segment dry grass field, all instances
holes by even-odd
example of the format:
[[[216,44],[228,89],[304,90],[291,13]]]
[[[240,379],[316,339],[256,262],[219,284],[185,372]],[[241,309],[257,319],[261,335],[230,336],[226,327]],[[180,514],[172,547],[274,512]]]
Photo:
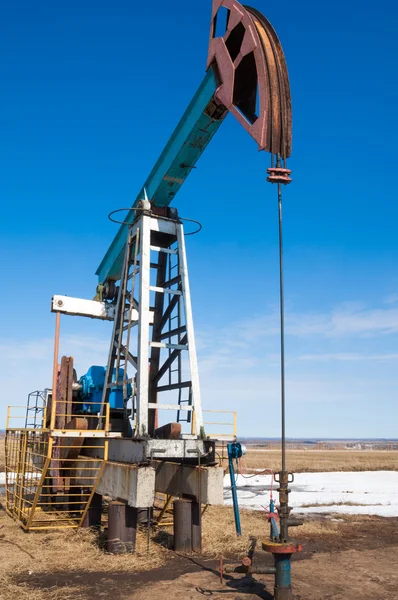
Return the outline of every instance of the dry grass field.
[[[287,450],[287,467],[292,473],[309,472],[351,471],[398,470],[398,451],[372,450],[318,450],[314,449],[304,450],[295,450]],[[267,450],[249,449],[247,453],[242,460],[242,470],[246,472],[257,469],[269,468],[276,472],[281,469],[280,456],[280,450]]]
[[[232,508],[228,507],[209,507],[203,516],[203,554],[199,556],[181,556],[172,551],[172,528],[153,528],[149,550],[145,531],[138,533],[136,554],[121,556],[108,555],[104,548],[106,520],[101,535],[93,531],[71,529],[25,533],[4,513],[4,498],[0,496],[0,600],[7,600],[90,600],[94,598],[111,598],[115,600],[152,600],[160,596],[164,600],[199,600],[205,596],[211,596],[213,600],[272,600],[273,580],[268,576],[228,576],[221,587],[217,570],[220,554],[227,561],[237,561],[248,552],[251,536],[258,538],[258,548],[268,533],[268,524],[262,511],[241,510],[243,536],[236,538]],[[297,600],[398,600],[398,572],[395,567],[398,548],[398,519],[367,516],[326,515],[308,518],[303,526],[294,530],[294,534],[303,542],[304,551],[293,560],[293,581]],[[377,450],[289,450],[287,467],[294,472],[381,470],[398,470],[398,452]],[[277,471],[280,467],[280,451],[255,449],[248,452],[242,464],[243,471],[268,468]],[[4,470],[4,439],[0,439],[0,471]],[[257,552],[258,562],[269,564],[272,558]]]
[[[47,573],[70,572],[89,573],[93,571],[102,573],[105,578],[108,572],[141,572],[164,565],[166,557],[166,551],[158,545],[152,543],[147,554],[146,536],[142,533],[138,535],[137,553],[127,557],[107,555],[100,547],[101,541],[94,532],[87,530],[75,530],[69,529],[26,533],[10,518],[6,514],[4,510],[0,510],[0,598],[6,600],[13,598],[30,599],[34,600],[44,598],[70,598],[67,587],[61,593],[57,590],[44,591],[31,589],[29,585],[18,585],[18,577]],[[72,587],[76,590],[76,580]]]
[[[272,600],[272,576],[258,576],[247,578],[240,576],[227,576],[221,587],[217,570],[219,555],[223,554],[224,562],[238,561],[248,550],[251,535],[258,537],[258,545],[268,534],[268,524],[261,512],[243,510],[241,515],[243,535],[239,540],[235,534],[232,508],[210,507],[203,516],[203,555],[183,557],[166,548],[172,531],[154,530],[148,554],[145,531],[138,534],[137,555],[109,556],[100,545],[104,541],[95,532],[84,530],[64,530],[48,532],[24,533],[0,508],[0,600],[67,600],[101,598],[116,600],[152,600],[160,596],[164,600],[198,600],[209,595],[215,600]],[[398,576],[393,558],[398,550],[398,519],[385,519],[374,517],[340,516],[336,519],[324,517],[308,521],[297,533],[304,545],[304,551],[294,559],[293,578],[297,600],[379,600],[397,600]],[[271,564],[271,557],[258,551],[257,558],[259,562]],[[376,560],[381,551],[385,560]],[[347,563],[354,567],[347,573]]]

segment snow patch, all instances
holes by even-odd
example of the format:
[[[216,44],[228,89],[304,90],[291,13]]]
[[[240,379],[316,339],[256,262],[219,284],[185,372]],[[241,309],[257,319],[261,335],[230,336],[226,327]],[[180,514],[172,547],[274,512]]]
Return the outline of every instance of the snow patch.
[[[333,513],[377,515],[386,517],[398,516],[398,472],[392,471],[365,471],[358,472],[299,473],[295,475],[294,480],[289,486],[292,491],[289,496],[289,503],[296,513]],[[271,475],[238,475],[236,478],[239,507],[260,510],[268,505],[271,486]],[[232,499],[229,474],[224,477],[224,502],[227,506],[232,504]],[[274,483],[274,499],[278,497],[276,490],[279,485]]]

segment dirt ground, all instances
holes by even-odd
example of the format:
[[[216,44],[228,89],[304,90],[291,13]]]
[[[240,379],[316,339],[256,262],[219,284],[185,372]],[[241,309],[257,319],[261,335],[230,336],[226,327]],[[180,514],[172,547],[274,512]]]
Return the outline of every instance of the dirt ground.
[[[250,535],[258,536],[258,547],[261,548],[261,539],[267,537],[268,526],[261,512],[242,511],[243,537],[238,540],[234,533],[233,514],[231,508],[208,508],[203,518],[203,555],[181,556],[166,548],[171,538],[171,530],[154,530],[149,551],[147,555],[145,532],[138,534],[137,555],[113,556],[107,555],[103,547],[104,535],[82,530],[24,533],[0,508],[0,599],[61,600],[104,598],[115,600],[199,600],[205,596],[217,600],[273,600],[273,578],[269,576],[227,576],[221,586],[218,572],[219,556],[224,555],[224,563],[239,561],[249,546]],[[398,518],[339,516],[330,515],[308,518],[304,526],[295,530],[305,549],[294,558],[292,567],[295,596],[297,600],[398,600],[398,573],[396,557],[398,552]],[[272,558],[260,550],[255,554],[257,563],[272,565]]]
[[[398,596],[398,575],[393,565],[396,558],[397,546],[383,550],[383,564],[380,565],[380,550],[350,550],[330,553],[325,547],[324,551],[293,562],[293,581],[296,600],[396,600]],[[222,587],[214,570],[209,570],[209,565],[204,564],[200,570],[180,575],[167,581],[161,581],[139,586],[129,595],[119,598],[134,598],[134,600],[148,600],[161,596],[165,599],[197,600],[209,596],[216,600],[273,600],[273,578],[268,576],[238,577],[229,577]]]
[[[203,555],[179,556],[171,550],[172,528],[153,529],[149,552],[147,548],[146,531],[138,532],[137,551],[135,555],[109,556],[104,549],[106,516],[101,533],[84,530],[61,530],[24,533],[4,512],[4,498],[0,497],[0,600],[90,600],[94,598],[111,598],[115,600],[199,600],[205,596],[218,600],[273,600],[273,578],[269,576],[244,577],[240,575],[227,576],[221,586],[218,569],[219,557],[223,556],[224,562],[239,562],[249,548],[251,535],[258,538],[258,548],[268,533],[268,525],[261,511],[241,510],[243,536],[239,539],[235,536],[233,513],[231,507],[209,507],[203,518]],[[398,519],[372,516],[319,515],[306,518],[305,524],[293,531],[304,546],[303,552],[293,557],[292,578],[296,600],[398,600]],[[380,451],[358,451],[290,450],[290,468],[294,471],[343,471],[398,469],[398,452]],[[269,467],[278,470],[279,451],[270,450],[248,452],[245,458],[244,470]],[[255,557],[259,564],[272,565],[272,557],[259,551]],[[2,446],[0,439],[0,465],[3,459]]]

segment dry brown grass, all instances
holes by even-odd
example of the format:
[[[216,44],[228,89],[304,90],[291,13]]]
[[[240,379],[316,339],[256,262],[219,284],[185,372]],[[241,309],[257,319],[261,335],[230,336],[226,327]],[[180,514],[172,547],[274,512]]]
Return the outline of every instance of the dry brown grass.
[[[78,530],[68,529],[26,533],[0,508],[0,599],[21,598],[55,600],[59,598],[65,599],[71,597],[76,598],[76,590],[72,586],[68,591],[62,588],[62,593],[56,590],[42,591],[16,586],[14,578],[23,575],[69,571],[89,572],[91,571],[108,573],[145,571],[163,565],[167,557],[167,551],[156,544],[151,544],[147,554],[146,535],[139,531],[137,535],[137,554],[113,556],[108,554],[99,547],[98,537],[94,532],[82,529]],[[5,498],[0,498],[3,504]]]
[[[266,538],[269,531],[269,526],[264,512],[240,508],[242,536],[237,538],[235,527],[233,508],[221,506],[209,506],[204,514],[202,524],[202,552],[217,558],[221,555],[227,558],[234,558],[246,555],[250,546],[251,537]],[[297,535],[301,538],[320,537],[337,534],[341,523],[345,523],[346,519],[331,520],[330,515],[326,516],[308,517],[303,525],[299,527]],[[166,545],[171,542],[172,526],[162,527],[157,540]],[[348,515],[348,523],[354,516]]]
[[[240,509],[242,532],[242,537],[238,538],[235,529],[234,516],[232,507],[214,507],[208,508],[203,517],[203,552],[217,556],[234,557],[247,554],[251,536],[261,536],[266,538],[269,530],[269,526],[264,512],[245,509]],[[333,535],[338,534],[339,522],[333,521],[328,518],[307,519],[298,529],[299,537]]]
[[[168,558],[167,550],[154,542],[147,554],[146,537],[145,532],[137,532],[137,553],[132,555],[113,556],[106,553],[99,545],[98,537],[94,532],[82,529],[78,530],[69,529],[26,533],[1,509],[0,516],[0,598],[8,599],[16,596],[23,598],[56,600],[59,596],[57,590],[32,592],[30,586],[25,595],[23,586],[16,588],[15,577],[44,573],[53,573],[66,571],[91,572],[116,573],[145,571],[162,565]],[[241,518],[243,534],[241,538],[236,537],[233,509],[229,507],[209,507],[203,517],[203,552],[214,557],[221,555],[228,557],[244,556],[247,552],[250,544],[250,536],[260,534],[267,535],[268,527],[264,513],[259,511],[241,510]],[[338,524],[328,521],[319,520],[313,523],[309,522],[299,529],[301,535],[334,533]],[[68,591],[62,588],[63,598],[69,598]],[[70,588],[70,594],[76,596],[76,589]],[[159,539],[159,534],[155,529],[154,534],[155,539]],[[164,534],[172,532],[172,528],[167,528]]]
[[[130,573],[148,570],[162,565],[171,556],[169,552],[158,544],[152,543],[147,554],[145,533],[138,532],[137,554],[120,556],[107,555],[99,546],[97,535],[91,531],[83,530],[64,530],[25,533],[0,509],[0,599],[5,600],[20,598],[24,600],[70,600],[81,597],[81,589],[76,574],[92,573],[103,577],[104,581],[109,578],[114,580],[118,573]],[[264,512],[241,509],[242,537],[237,539],[232,507],[209,507],[203,517],[203,553],[217,558],[221,555],[228,559],[235,559],[246,554],[249,548],[251,535],[261,538],[267,536],[269,527]],[[325,543],[325,540],[338,540],[355,526],[370,522],[367,526],[370,532],[375,526],[371,517],[352,515],[339,515],[338,519],[319,517],[307,520],[297,533],[301,541],[307,541]],[[72,575],[70,585],[61,587],[41,588],[29,584],[29,577],[35,577],[59,572],[66,572]],[[173,531],[170,527],[163,534],[163,540]],[[159,540],[159,532],[154,530],[154,538]]]
[[[108,574],[145,571],[164,564],[169,555],[166,549],[153,542],[147,555],[145,533],[139,533],[137,540],[137,553],[133,555],[115,556],[106,554],[99,546],[97,534],[86,530],[62,530],[25,533],[0,508],[0,598],[5,600],[17,598],[24,600],[71,600],[79,597],[79,589],[74,582],[68,588],[35,589],[30,586],[16,583],[15,577],[63,571],[98,572]],[[250,542],[250,536],[267,535],[268,527],[263,511],[241,510],[242,538],[236,537],[233,511],[231,507],[209,507],[203,518],[203,552],[216,557],[221,554],[227,558],[234,558],[247,552]],[[388,451],[361,451],[289,450],[288,455],[288,468],[294,472],[385,470],[398,470],[398,452]],[[300,540],[337,539],[343,528],[368,518],[351,515],[339,515],[338,521],[325,518],[309,519],[298,529]],[[244,470],[268,468],[278,471],[280,467],[280,450],[249,450],[243,461]],[[0,471],[4,470],[4,438],[0,438]],[[159,534],[155,531],[153,535],[159,539]],[[169,527],[165,533],[173,531]]]
[[[221,554],[227,558],[234,558],[238,555],[244,556],[249,548],[251,536],[262,538],[267,538],[269,527],[264,512],[245,509],[240,510],[242,530],[242,538],[237,538],[235,531],[234,517],[232,507],[209,507],[203,518],[203,551],[217,557]],[[293,536],[304,542],[311,541],[312,544],[322,541],[333,540],[338,543],[340,538],[348,538],[353,535],[357,537],[363,534],[357,533],[355,528],[365,528],[371,538],[374,528],[380,527],[380,523],[389,520],[369,515],[361,515],[340,514],[336,515],[325,515],[309,516],[304,518],[304,524],[291,532]],[[393,529],[390,533],[393,537]]]
[[[294,473],[307,472],[356,471],[398,470],[398,451],[368,450],[357,451],[349,450],[287,450],[287,465],[289,470]],[[281,469],[280,450],[249,450],[242,460],[242,467],[244,471],[269,468],[276,472]]]
[[[321,507],[342,506],[364,506],[364,504],[362,503],[346,501],[337,501],[339,502],[335,502],[313,503],[308,503],[302,504],[300,508],[308,508]],[[382,504],[380,503],[376,503],[371,506],[381,506]]]
[[[240,510],[242,529],[243,534],[239,539],[236,535],[233,508],[231,507],[223,507],[209,506],[203,517],[202,528],[202,541],[203,551],[208,554],[230,556],[243,555],[247,552],[250,542],[250,536],[259,531],[266,523],[263,513],[258,511]]]
[[[221,555],[227,558],[231,558],[242,557],[247,554],[251,541],[251,537],[261,536],[266,537],[269,527],[264,512],[245,509],[240,509],[240,515],[242,531],[242,536],[237,538],[235,527],[233,507],[215,506],[209,506],[203,516],[202,525],[202,549],[204,554],[217,558]],[[166,545],[171,542],[172,526],[169,526],[160,528],[158,539],[161,543]],[[316,532],[335,529],[335,524],[330,523],[324,525],[317,522],[308,529],[312,532]],[[304,530],[308,525],[304,525]]]

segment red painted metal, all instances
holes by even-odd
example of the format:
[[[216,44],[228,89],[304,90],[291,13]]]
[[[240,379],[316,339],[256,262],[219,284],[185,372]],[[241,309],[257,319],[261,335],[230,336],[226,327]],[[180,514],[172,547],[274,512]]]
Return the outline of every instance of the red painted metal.
[[[274,512],[271,512],[267,513],[267,518],[269,523],[270,522],[272,517],[273,518],[278,522],[279,521],[279,517],[278,513]]]
[[[291,554],[299,552],[302,550],[302,544],[292,541],[285,544],[281,543],[277,543],[270,540],[266,540],[268,541],[262,542],[262,549],[273,554]]]
[[[154,433],[154,437],[160,439],[179,439],[181,432],[182,426],[181,428],[181,423],[172,422],[155,429]]]
[[[248,556],[244,556],[242,560],[242,565],[245,567],[250,567],[252,563],[252,561],[250,557]]]
[[[287,184],[291,183],[292,179],[290,176],[292,171],[289,169],[277,167],[272,167],[267,170],[268,176],[266,181],[273,183]]]
[[[254,9],[242,6],[237,0],[213,0],[207,68],[215,65],[220,84],[214,98],[232,113],[258,144],[260,151],[264,149],[285,159],[291,155],[291,107],[289,83],[287,69],[282,47],[276,34],[268,20],[260,13]],[[227,28],[222,36],[216,36],[216,21],[221,9],[228,10]]]

